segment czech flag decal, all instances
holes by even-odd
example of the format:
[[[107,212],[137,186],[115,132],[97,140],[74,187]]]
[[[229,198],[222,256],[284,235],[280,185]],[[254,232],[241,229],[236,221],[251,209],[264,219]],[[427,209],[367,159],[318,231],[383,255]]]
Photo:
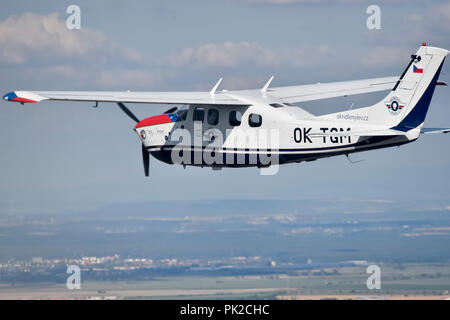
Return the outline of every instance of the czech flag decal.
[[[423,73],[423,69],[421,68],[419,68],[415,65],[413,65],[413,72],[416,73]]]

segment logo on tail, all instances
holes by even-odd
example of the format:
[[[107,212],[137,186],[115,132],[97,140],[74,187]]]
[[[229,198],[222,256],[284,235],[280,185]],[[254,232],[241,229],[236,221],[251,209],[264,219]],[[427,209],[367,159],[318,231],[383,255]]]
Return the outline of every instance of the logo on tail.
[[[389,101],[385,103],[386,106],[392,114],[396,115],[400,113],[400,111],[404,108],[405,104],[401,102],[399,98],[395,97],[392,97]]]

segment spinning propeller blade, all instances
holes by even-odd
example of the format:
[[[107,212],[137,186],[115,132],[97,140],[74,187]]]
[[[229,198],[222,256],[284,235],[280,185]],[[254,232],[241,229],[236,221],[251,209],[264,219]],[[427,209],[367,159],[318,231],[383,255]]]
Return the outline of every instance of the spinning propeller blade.
[[[144,169],[145,176],[148,177],[149,175],[149,168],[150,158],[149,153],[143,143],[142,146],[142,153]]]
[[[140,121],[124,104],[120,102],[117,103],[118,105],[125,114],[126,114],[133,120],[137,123]]]
[[[144,169],[145,176],[149,177],[149,168],[150,158],[149,153],[146,148],[144,144],[142,144],[142,154]],[[123,103],[119,102],[117,103],[121,110],[137,123],[140,121]]]
[[[173,107],[164,112],[164,114],[168,114],[173,113],[179,108],[177,107]]]

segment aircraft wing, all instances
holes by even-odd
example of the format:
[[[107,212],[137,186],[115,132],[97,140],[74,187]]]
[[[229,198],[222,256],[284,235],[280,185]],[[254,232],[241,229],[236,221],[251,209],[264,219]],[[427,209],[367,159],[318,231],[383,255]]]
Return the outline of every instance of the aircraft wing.
[[[101,91],[14,91],[7,94],[3,97],[4,100],[25,103],[34,103],[45,100],[64,101],[118,102],[127,103],[170,104],[202,104],[225,105],[232,105],[247,106],[251,104],[247,101],[243,101],[233,95],[235,92],[245,97],[245,93],[249,93],[254,96],[255,91],[264,96],[269,96],[287,103],[292,103],[308,101],[366,93],[387,90],[393,88],[399,77],[387,77],[362,80],[306,85],[268,88],[268,84],[261,90],[221,91],[216,92],[220,80],[210,92],[161,92]]]
[[[392,89],[395,85],[399,78],[397,77],[386,77],[382,78],[377,78],[361,80],[326,83],[320,83],[309,85],[304,85],[280,87],[276,87],[267,89],[267,94],[288,103],[293,103],[309,101],[351,95],[382,91]]]
[[[15,91],[7,94],[3,97],[4,100],[25,103],[34,103],[45,100],[66,101],[79,101],[137,103],[160,104],[206,104],[229,105],[237,105],[244,106],[249,104],[232,97],[224,92],[211,93],[207,92],[135,92],[125,91],[123,92],[103,91]]]

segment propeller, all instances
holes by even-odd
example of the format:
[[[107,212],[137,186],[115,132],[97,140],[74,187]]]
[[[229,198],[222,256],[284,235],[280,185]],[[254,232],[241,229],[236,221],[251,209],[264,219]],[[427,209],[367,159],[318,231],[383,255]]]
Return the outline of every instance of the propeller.
[[[118,102],[118,105],[125,114],[126,114],[133,120],[137,123],[141,121],[123,104],[124,103]]]
[[[143,143],[142,146],[142,153],[144,169],[145,176],[148,177],[149,175],[149,166],[150,160],[149,153]]]
[[[164,112],[164,114],[168,114],[173,113],[179,108],[177,107],[173,107]]]
[[[144,169],[145,176],[148,177],[149,175],[149,170],[150,158],[149,153],[146,148],[144,144],[142,142],[142,154]],[[133,120],[137,123],[141,121],[121,102],[119,102],[117,103],[121,110]]]

